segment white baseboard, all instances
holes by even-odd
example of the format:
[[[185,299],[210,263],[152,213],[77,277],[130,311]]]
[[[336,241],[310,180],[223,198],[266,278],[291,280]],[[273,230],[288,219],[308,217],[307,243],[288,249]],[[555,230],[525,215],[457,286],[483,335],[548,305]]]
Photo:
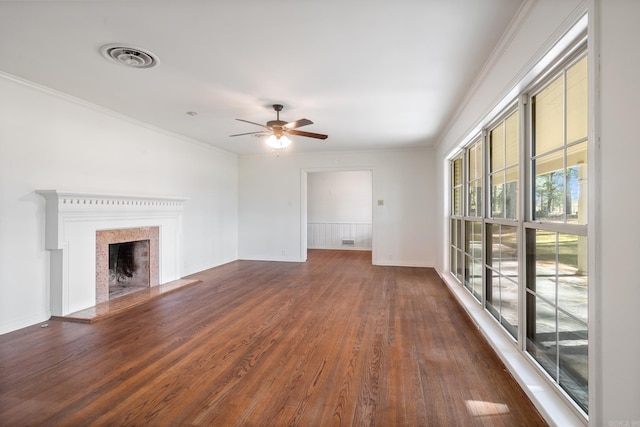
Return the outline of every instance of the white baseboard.
[[[20,329],[40,323],[45,322],[51,317],[50,313],[46,312],[42,312],[37,314],[16,319],[12,319],[8,322],[0,325],[0,335],[15,331]]]

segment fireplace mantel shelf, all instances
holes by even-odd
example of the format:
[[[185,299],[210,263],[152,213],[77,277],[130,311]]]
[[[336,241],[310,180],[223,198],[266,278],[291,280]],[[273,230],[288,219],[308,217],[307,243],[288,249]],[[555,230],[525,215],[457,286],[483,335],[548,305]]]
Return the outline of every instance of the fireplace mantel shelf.
[[[189,199],[182,197],[146,196],[88,193],[53,190],[36,190],[46,201],[46,232],[45,244],[47,249],[61,249],[63,242],[61,234],[64,220],[82,220],[115,219],[139,217],[151,217],[180,214],[184,203]]]
[[[181,206],[188,198],[180,197],[152,196],[115,194],[86,193],[56,190],[37,190],[36,192],[42,196],[48,201],[55,201],[63,205],[90,205],[99,206],[103,205],[136,206]]]

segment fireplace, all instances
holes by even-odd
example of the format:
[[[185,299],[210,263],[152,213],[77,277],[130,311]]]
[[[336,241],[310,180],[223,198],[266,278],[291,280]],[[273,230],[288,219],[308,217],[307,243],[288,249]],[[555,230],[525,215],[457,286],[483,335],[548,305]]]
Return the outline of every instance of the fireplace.
[[[38,190],[46,201],[45,212],[45,248],[50,251],[50,283],[51,315],[64,316],[109,300],[109,245],[129,242],[148,241],[148,250],[142,247],[132,250],[137,253],[148,252],[148,283],[144,285],[151,287],[180,278],[180,226],[183,207],[186,198],[170,197],[119,195],[65,192],[57,190]],[[145,268],[132,276],[147,276]],[[126,285],[141,286],[138,281]]]
[[[159,237],[159,227],[139,227],[135,228],[108,230],[96,230],[96,304],[133,292],[142,288],[158,285]]]

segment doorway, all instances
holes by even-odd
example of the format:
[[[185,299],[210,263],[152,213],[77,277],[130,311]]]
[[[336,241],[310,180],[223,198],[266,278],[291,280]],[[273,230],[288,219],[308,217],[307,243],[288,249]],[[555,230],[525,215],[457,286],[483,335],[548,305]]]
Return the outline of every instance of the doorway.
[[[346,170],[325,170],[304,170],[302,176],[303,189],[302,202],[303,210],[302,233],[302,254],[306,259],[307,249],[359,250],[372,252],[372,261],[374,248],[373,193],[373,173],[372,169]]]

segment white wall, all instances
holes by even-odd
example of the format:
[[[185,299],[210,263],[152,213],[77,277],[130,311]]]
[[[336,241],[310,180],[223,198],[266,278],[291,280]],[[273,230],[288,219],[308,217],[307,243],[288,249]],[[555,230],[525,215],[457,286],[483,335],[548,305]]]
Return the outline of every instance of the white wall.
[[[34,190],[49,189],[116,194],[183,196],[191,199],[185,203],[180,247],[182,263],[179,274],[184,275],[237,259],[237,160],[236,156],[150,128],[68,98],[0,76],[0,296],[0,334],[49,319],[49,255],[44,246],[44,199]]]
[[[640,39],[638,20],[640,16],[640,0],[600,0],[598,5],[600,34],[600,137],[600,161],[601,171],[599,209],[601,230],[599,238],[600,276],[598,285],[600,299],[595,316],[600,319],[600,388],[598,395],[602,402],[601,425],[617,425],[610,422],[621,421],[640,426],[640,335],[637,330],[640,323],[640,274],[638,268],[640,253],[640,228],[635,221],[640,211],[640,199],[638,195],[638,161],[640,157],[637,118],[640,113],[638,98],[640,94],[640,51],[637,44]]]
[[[600,76],[592,72],[590,78],[599,91],[590,95],[595,98],[596,132],[602,137],[593,154],[600,170],[598,176],[590,176],[590,185],[597,187],[595,214],[590,216],[596,239],[594,259],[590,273],[591,300],[590,325],[590,393],[591,399],[589,426],[624,426],[640,425],[640,371],[638,367],[640,343],[636,329],[640,322],[640,276],[636,267],[640,253],[640,229],[632,221],[640,210],[640,198],[636,197],[637,189],[636,165],[640,150],[634,118],[638,113],[640,53],[636,46],[640,31],[636,21],[640,13],[640,0],[592,0],[588,2],[572,1],[539,0],[534,2],[507,46],[464,105],[439,143],[437,151],[437,199],[438,247],[436,267],[443,275],[448,272],[446,205],[448,198],[445,190],[446,156],[469,135],[471,130],[483,124],[485,118],[512,89],[519,90],[515,85],[549,50],[575,20],[577,11],[588,8],[590,19],[590,62],[600,60],[591,70],[600,69]],[[507,349],[501,356],[509,359],[514,351]],[[482,331],[489,336],[488,328]]]
[[[372,214],[372,178],[371,171],[335,171],[333,172],[321,172],[309,173],[307,185],[308,191],[308,222],[371,222]]]
[[[247,156],[239,159],[239,258],[247,259],[302,261],[307,258],[301,247],[302,228],[305,223],[302,195],[302,171],[312,171],[346,169],[373,169],[373,255],[375,264],[426,266],[433,266],[435,254],[434,239],[436,235],[434,201],[433,151],[428,149],[419,150],[364,152],[342,152],[301,154],[292,150],[277,155]],[[377,200],[384,200],[384,206],[377,206]]]

